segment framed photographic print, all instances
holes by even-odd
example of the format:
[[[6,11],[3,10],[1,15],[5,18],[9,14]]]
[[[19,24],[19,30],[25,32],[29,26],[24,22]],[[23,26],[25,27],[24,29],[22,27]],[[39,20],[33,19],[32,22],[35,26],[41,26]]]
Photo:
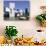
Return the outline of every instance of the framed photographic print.
[[[29,20],[30,16],[29,18],[30,14],[29,16],[30,12],[30,4],[29,0],[24,0],[26,1],[22,0],[4,0],[4,17],[3,15],[5,21],[6,20]]]

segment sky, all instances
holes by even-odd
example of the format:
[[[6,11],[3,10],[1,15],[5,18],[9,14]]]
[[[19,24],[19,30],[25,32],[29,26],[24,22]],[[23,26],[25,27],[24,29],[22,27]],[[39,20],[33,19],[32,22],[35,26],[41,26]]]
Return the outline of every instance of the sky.
[[[30,1],[28,0],[3,0],[6,1]]]
[[[16,3],[15,4],[15,9],[20,9],[24,10],[25,8],[29,8],[27,9],[31,8],[28,6],[30,6],[29,1],[4,1],[4,5],[5,7],[9,7],[9,3],[12,2]]]

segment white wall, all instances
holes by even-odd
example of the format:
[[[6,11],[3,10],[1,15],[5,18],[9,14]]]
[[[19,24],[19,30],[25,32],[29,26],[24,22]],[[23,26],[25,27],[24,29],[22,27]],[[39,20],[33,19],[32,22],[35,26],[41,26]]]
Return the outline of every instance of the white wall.
[[[32,22],[31,23],[33,27],[31,28],[38,29],[36,28],[40,29],[38,28],[45,30],[46,30],[44,27],[40,27],[38,22],[36,21],[35,17],[39,14],[41,14],[41,11],[40,6],[46,6],[46,0],[31,0],[31,20]]]
[[[36,32],[36,29],[42,29],[42,27],[39,26],[35,18],[36,15],[39,14],[40,14],[40,8],[38,8],[42,5],[46,5],[46,0],[30,0],[30,20],[28,21],[4,21],[3,18],[3,0],[0,0],[0,34],[4,33],[5,26],[8,25],[12,25],[16,26],[19,32],[18,34],[20,37],[22,33],[24,36],[32,36],[30,35]],[[45,28],[43,28],[43,29],[44,29]]]

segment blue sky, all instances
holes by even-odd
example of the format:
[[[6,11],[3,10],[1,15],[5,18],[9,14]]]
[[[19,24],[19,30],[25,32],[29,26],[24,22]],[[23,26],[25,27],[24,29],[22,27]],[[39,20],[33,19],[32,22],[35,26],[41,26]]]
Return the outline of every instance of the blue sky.
[[[23,9],[24,11],[25,8],[29,8],[27,9],[31,8],[28,6],[30,6],[29,1],[7,1],[5,0],[4,2],[4,6],[7,7],[9,7],[9,3],[12,2],[16,3],[15,4],[15,8],[18,9]]]
[[[3,0],[6,1],[30,1],[28,0]]]

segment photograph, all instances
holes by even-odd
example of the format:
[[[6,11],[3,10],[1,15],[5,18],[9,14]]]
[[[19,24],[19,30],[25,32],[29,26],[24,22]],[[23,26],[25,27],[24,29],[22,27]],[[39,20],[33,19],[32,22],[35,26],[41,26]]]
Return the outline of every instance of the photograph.
[[[21,1],[13,0],[15,1],[11,0],[13,1],[9,0],[11,1],[5,0],[4,1],[4,17],[3,15],[5,21],[6,20],[29,20],[30,18],[30,2],[29,1],[25,1],[23,0],[24,1],[19,0]]]

